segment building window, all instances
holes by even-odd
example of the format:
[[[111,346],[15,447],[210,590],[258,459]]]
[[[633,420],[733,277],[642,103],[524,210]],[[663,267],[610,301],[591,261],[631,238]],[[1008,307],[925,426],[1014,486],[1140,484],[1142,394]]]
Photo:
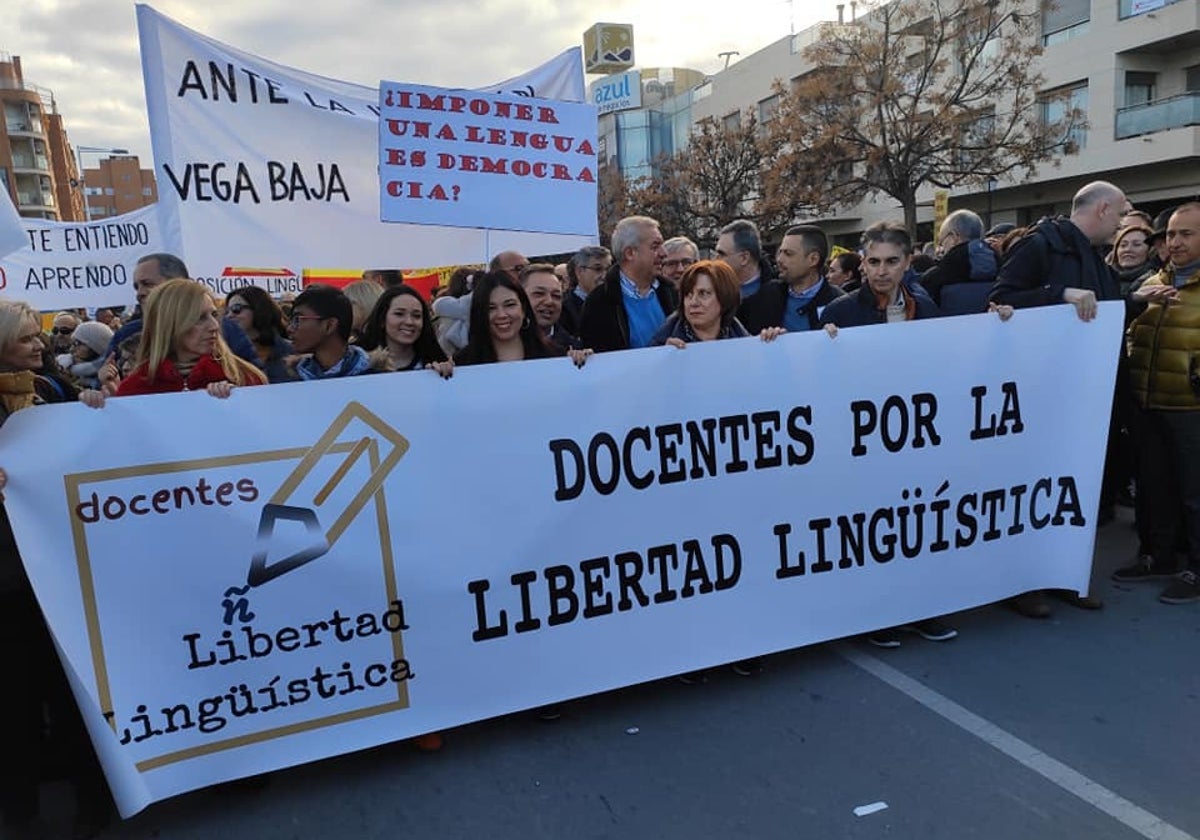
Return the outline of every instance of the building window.
[[[1090,19],[1090,10],[1091,0],[1056,0],[1043,6],[1042,34],[1044,46],[1048,46],[1065,41],[1085,33]]]
[[[150,197],[152,195],[152,191],[150,187],[143,187],[141,192],[142,196],[146,197]]]
[[[1119,18],[1122,19],[1149,13],[1179,0],[1119,0]]]
[[[99,196],[104,194],[104,189],[101,187],[86,187],[85,190],[86,195],[91,196]]]
[[[115,189],[110,187],[104,188],[104,192],[103,194],[107,196],[111,196],[115,195]]]
[[[1073,153],[1086,147],[1087,132],[1085,126],[1088,109],[1088,87],[1086,81],[1048,91],[1040,97],[1041,122],[1053,140],[1064,145],[1066,153]]]
[[[1156,90],[1157,74],[1152,72],[1129,71],[1125,73],[1125,107],[1148,104],[1156,99]]]
[[[131,176],[127,173],[126,174],[122,174],[121,179],[124,183],[130,181]]]
[[[1190,93],[1200,93],[1200,65],[1195,65],[1190,67],[1185,68],[1185,83],[1186,91]]]
[[[780,100],[780,95],[776,94],[763,100],[758,103],[758,119],[760,124],[766,124],[771,120],[779,108]]]
[[[735,111],[725,116],[722,121],[723,128],[727,131],[735,131],[741,128],[741,111]]]

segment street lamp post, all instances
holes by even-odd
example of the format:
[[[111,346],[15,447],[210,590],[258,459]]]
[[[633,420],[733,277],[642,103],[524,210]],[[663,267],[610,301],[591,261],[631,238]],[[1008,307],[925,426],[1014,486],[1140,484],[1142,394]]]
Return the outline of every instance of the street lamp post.
[[[130,153],[127,149],[102,147],[82,146],[75,146],[78,172],[78,182],[82,190],[85,215],[85,221],[89,222],[93,220],[84,176],[83,153],[96,154],[115,154],[126,155]]]

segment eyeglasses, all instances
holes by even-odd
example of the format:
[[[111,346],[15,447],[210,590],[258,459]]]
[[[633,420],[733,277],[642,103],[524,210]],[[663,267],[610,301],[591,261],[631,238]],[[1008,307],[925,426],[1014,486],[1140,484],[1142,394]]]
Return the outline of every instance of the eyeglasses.
[[[288,322],[289,325],[293,330],[299,327],[301,321],[308,320],[328,320],[327,316],[307,315],[292,315]]]
[[[251,308],[246,304],[234,304],[226,307],[227,314],[236,315]]]
[[[668,268],[668,269],[680,267],[685,268],[694,264],[696,261],[688,258],[676,259],[664,260],[662,264],[664,268]]]
[[[73,334],[75,328],[61,327],[54,327],[51,332],[56,335],[61,335],[65,336]]]

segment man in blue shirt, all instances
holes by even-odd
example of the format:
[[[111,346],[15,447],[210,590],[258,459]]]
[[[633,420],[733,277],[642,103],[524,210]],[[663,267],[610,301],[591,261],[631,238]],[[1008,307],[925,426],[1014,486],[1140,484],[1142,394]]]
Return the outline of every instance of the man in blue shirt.
[[[756,334],[769,327],[782,327],[791,332],[817,329],[824,307],[844,294],[824,279],[824,272],[829,250],[828,240],[821,228],[811,225],[799,225],[788,229],[776,253],[779,278],[765,283],[758,292],[743,301],[737,316],[749,332]]]
[[[665,255],[662,236],[657,220],[643,216],[631,216],[618,221],[612,236],[612,251],[617,263],[608,273],[603,283],[589,295],[582,312],[579,338],[584,346],[599,352],[648,346],[658,328],[678,304],[677,294],[671,285],[656,279]]]
[[[731,222],[722,228],[716,246],[716,256],[726,262],[736,272],[741,288],[741,296],[743,300],[758,292],[762,285],[761,268],[761,239],[757,226],[751,221],[740,219]]]

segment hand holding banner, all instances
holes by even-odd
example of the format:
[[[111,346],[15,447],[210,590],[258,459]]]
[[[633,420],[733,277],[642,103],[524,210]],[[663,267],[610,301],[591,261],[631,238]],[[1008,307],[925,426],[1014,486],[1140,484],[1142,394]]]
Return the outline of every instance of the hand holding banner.
[[[27,571],[69,668],[123,814],[186,790],[594,692],[964,609],[1036,588],[1087,588],[1123,307],[1104,302],[1095,321],[1083,323],[1068,306],[1022,310],[1008,324],[984,314],[845,330],[832,342],[823,332],[788,335],[769,345],[750,338],[604,354],[577,370],[564,358],[463,368],[448,383],[429,371],[242,389],[226,401],[192,393],[114,399],[101,411],[59,404],[18,411],[0,428],[9,512]]]

